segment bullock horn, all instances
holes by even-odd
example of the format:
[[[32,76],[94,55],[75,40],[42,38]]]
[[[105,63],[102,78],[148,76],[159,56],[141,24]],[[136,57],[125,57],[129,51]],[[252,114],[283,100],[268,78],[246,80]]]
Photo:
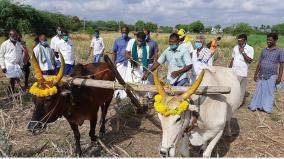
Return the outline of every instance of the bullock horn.
[[[44,83],[45,81],[44,77],[43,76],[39,65],[36,57],[33,51],[32,52],[32,57],[31,62],[33,66],[36,78],[39,83]]]
[[[192,95],[194,92],[195,94],[195,92],[201,83],[203,79],[205,72],[204,68],[201,73],[197,79],[187,91],[187,93],[186,91],[183,95],[182,93],[182,98],[185,99],[186,99]]]
[[[154,81],[156,88],[157,89],[159,94],[163,97],[167,96],[166,95],[165,91],[162,85],[161,84],[159,79],[157,70],[155,71],[154,72]]]
[[[53,85],[54,85],[58,84],[63,77],[64,73],[65,61],[61,53],[59,51],[59,55],[61,60],[60,68],[58,74],[57,74],[55,79],[53,83]]]

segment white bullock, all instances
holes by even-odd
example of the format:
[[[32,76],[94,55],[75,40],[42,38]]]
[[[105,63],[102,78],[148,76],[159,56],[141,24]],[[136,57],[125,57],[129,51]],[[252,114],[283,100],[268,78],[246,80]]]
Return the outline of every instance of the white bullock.
[[[162,140],[160,151],[161,156],[167,157],[171,157],[175,156],[177,143],[181,143],[181,156],[189,156],[189,143],[194,146],[202,146],[203,152],[203,157],[210,157],[213,149],[221,137],[227,121],[230,135],[230,120],[233,114],[241,104],[241,90],[239,82],[236,75],[232,69],[218,66],[212,68],[211,70],[204,70],[189,90],[185,94],[172,98],[166,95],[158,79],[158,75],[157,70],[154,75],[155,84],[159,92],[163,99],[161,103],[167,106],[168,109],[177,110],[179,103],[186,99],[190,98],[194,101],[194,105],[189,105],[189,109],[180,114],[176,114],[166,115],[162,113],[158,113],[158,116],[161,122],[162,130],[163,131]],[[230,86],[232,91],[228,94],[205,95],[199,96],[193,94],[199,86]],[[194,109],[199,113],[197,120],[197,124],[189,133],[185,133],[189,126],[192,125],[194,119],[192,113]]]

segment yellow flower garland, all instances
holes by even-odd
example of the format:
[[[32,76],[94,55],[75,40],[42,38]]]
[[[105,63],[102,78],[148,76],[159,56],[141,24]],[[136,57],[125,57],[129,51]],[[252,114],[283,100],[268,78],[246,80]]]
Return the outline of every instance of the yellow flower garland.
[[[51,96],[57,93],[57,91],[58,91],[56,86],[50,87],[52,88],[47,88],[43,89],[39,88],[38,82],[35,82],[30,89],[29,92],[33,95],[40,97],[44,97]],[[44,77],[46,81],[51,81],[55,80],[56,76],[47,76],[49,77]]]
[[[188,109],[188,104],[190,104],[186,101],[183,101],[179,104],[177,108],[173,109],[168,108],[167,106],[161,103],[162,99],[162,96],[158,94],[158,95],[155,96],[155,100],[154,107],[155,111],[165,116],[174,115],[180,115],[185,111]]]

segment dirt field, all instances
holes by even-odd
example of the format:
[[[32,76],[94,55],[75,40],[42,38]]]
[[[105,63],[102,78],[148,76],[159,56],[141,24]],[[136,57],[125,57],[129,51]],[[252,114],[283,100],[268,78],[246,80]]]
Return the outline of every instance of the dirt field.
[[[283,91],[276,94],[276,105],[271,115],[258,111],[252,112],[247,109],[255,88],[255,83],[252,78],[254,73],[255,65],[252,65],[249,74],[248,91],[250,94],[245,103],[234,115],[232,121],[232,130],[233,136],[230,137],[224,134],[218,144],[217,148],[220,156],[231,157],[284,157],[284,102]],[[96,143],[92,144],[88,135],[89,127],[89,123],[85,122],[80,128],[82,149],[85,157],[106,156],[112,156],[115,152],[121,157],[127,157],[128,155],[132,157],[159,157],[159,147],[161,139],[161,132],[156,113],[151,108],[146,115],[136,115],[132,113],[130,104],[125,100],[122,105],[117,106],[116,101],[113,99],[107,118],[107,132],[102,140],[103,142],[112,153],[107,152],[106,149]],[[10,152],[6,151],[7,155],[17,157],[67,157],[74,156],[74,142],[73,133],[67,122],[64,118],[58,119],[55,123],[49,124],[47,130],[37,135],[33,135],[26,131],[26,127],[32,115],[33,107],[30,100],[30,96],[26,95],[22,98],[23,104],[19,104],[17,99],[11,104],[3,92],[5,87],[3,83],[0,87],[2,91],[0,102],[1,107],[0,112],[0,126],[5,133],[8,141]],[[221,65],[226,66],[228,62],[228,58],[221,55],[214,65]],[[3,146],[1,137],[0,140],[0,149],[6,149],[7,144]],[[216,152],[212,156],[216,156]],[[3,77],[1,80],[5,81]]]

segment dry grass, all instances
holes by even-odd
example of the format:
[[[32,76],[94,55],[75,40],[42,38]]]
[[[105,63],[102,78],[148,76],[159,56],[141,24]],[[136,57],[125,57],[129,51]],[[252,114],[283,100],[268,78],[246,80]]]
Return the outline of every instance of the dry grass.
[[[159,157],[159,152],[158,148],[160,143],[161,135],[160,125],[155,112],[151,109],[146,115],[140,116],[129,113],[132,110],[129,102],[122,102],[119,108],[114,100],[111,105],[107,118],[107,132],[105,136],[101,141],[105,145],[105,149],[99,143],[91,144],[88,134],[89,128],[89,123],[85,122],[80,128],[81,134],[81,142],[84,156],[89,157],[118,155],[122,157]],[[250,112],[247,108],[253,94],[255,87],[255,83],[252,79],[256,64],[252,64],[249,72],[248,89],[251,95],[247,99],[244,105],[234,114],[232,122],[233,136],[229,137],[224,134],[218,145],[220,156],[233,157],[284,157],[284,139],[283,135],[284,131],[284,102],[283,91],[276,94],[276,105],[272,114],[270,115],[260,112]],[[33,135],[26,131],[26,127],[32,115],[33,107],[30,95],[24,95],[20,102],[11,98],[7,99],[4,90],[8,84],[3,74],[0,72],[0,80],[6,82],[0,85],[0,127],[4,130],[6,137],[11,145],[11,152],[6,155],[17,157],[69,157],[74,156],[74,141],[73,134],[66,120],[61,119],[49,125],[46,131],[41,134]],[[92,58],[86,58],[86,56],[91,38],[89,35],[71,35],[75,43],[76,61],[83,63],[92,61]],[[231,36],[223,36],[218,60],[214,62],[217,65],[227,66],[230,59],[230,54],[235,38]],[[119,37],[120,33],[101,33],[106,45],[106,49],[109,53],[115,38]],[[160,50],[164,50],[167,46],[168,34],[153,34],[152,37],[157,40],[160,46]],[[195,35],[190,35],[191,39],[195,39]],[[261,46],[255,46],[259,51]],[[165,72],[165,66],[160,72]],[[208,40],[213,37],[207,37]],[[28,43],[29,47],[32,44]]]

